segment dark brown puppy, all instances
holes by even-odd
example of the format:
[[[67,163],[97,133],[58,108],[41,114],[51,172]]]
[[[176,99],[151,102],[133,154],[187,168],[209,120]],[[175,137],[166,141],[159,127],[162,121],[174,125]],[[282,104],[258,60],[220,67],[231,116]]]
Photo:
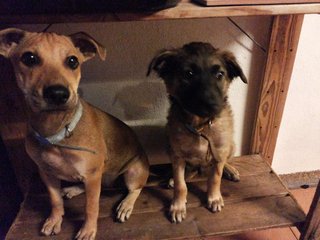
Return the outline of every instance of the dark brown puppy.
[[[185,45],[181,48],[161,51],[150,63],[148,74],[153,70],[164,80],[171,102],[167,126],[170,148],[170,155],[173,167],[174,181],[174,197],[170,210],[171,217],[173,222],[181,222],[186,216],[186,207],[187,187],[185,181],[185,169],[187,165],[192,168],[203,167],[211,167],[207,185],[207,200],[208,208],[214,212],[220,211],[224,205],[223,199],[220,191],[221,179],[224,167],[234,178],[238,178],[236,169],[227,164],[227,160],[233,157],[234,150],[233,131],[233,115],[228,100],[228,89],[230,84],[235,77],[239,77],[247,84],[247,80],[233,55],[229,52],[222,52],[208,43],[194,42]]]
[[[147,180],[148,174],[148,163],[147,158],[133,131],[121,121],[91,105],[79,97],[77,93],[81,74],[81,64],[98,54],[104,60],[106,53],[106,49],[85,33],[79,33],[68,36],[59,35],[54,33],[41,33],[29,32],[18,29],[11,28],[0,31],[0,54],[10,59],[13,65],[18,85],[24,94],[28,106],[29,122],[29,130],[26,140],[26,149],[29,155],[38,166],[41,177],[48,190],[51,204],[51,213],[43,225],[41,232],[45,235],[59,234],[61,228],[62,218],[64,214],[63,202],[60,190],[60,180],[84,183],[84,189],[79,187],[64,189],[64,195],[70,198],[86,190],[86,199],[85,222],[76,236],[77,240],[93,240],[96,234],[99,209],[99,200],[101,183],[110,182],[115,179],[118,175],[123,174],[129,193],[117,207],[117,219],[122,222],[130,218],[135,202]]]

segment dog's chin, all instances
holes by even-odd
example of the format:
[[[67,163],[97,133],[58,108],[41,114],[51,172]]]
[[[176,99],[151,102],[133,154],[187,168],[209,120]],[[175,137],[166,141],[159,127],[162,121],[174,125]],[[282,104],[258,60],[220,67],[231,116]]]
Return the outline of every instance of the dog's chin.
[[[42,112],[54,112],[58,111],[59,112],[63,111],[67,111],[72,109],[74,109],[67,106],[68,105],[64,106],[59,106],[51,105],[47,107],[43,109],[42,108]]]
[[[185,110],[186,110],[190,113],[194,115],[198,116],[202,118],[213,118],[218,115],[221,111],[222,109],[221,107],[217,105],[215,105],[208,107],[190,106],[185,106]]]
[[[77,104],[72,103],[68,103],[61,105],[50,104],[45,102],[37,103],[39,102],[35,103],[29,104],[32,111],[36,113],[45,112],[58,112],[71,110],[75,108]]]
[[[190,114],[191,113],[201,118],[213,118],[216,114],[211,112],[205,111],[193,111],[191,112],[190,110]]]

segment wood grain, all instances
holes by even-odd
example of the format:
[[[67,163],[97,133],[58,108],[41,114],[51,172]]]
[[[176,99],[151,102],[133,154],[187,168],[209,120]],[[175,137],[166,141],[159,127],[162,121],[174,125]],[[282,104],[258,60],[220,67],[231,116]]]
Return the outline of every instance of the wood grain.
[[[284,108],[294,62],[304,15],[285,15],[283,16],[276,16],[274,20],[273,25],[264,77],[262,81],[262,87],[260,91],[260,95],[255,125],[253,132],[250,149],[251,153],[258,153],[267,158],[270,164],[272,161],[279,129]]]
[[[166,239],[197,238],[203,236],[220,236],[234,234],[247,231],[286,226],[300,225],[305,219],[305,215],[292,196],[271,169],[264,159],[255,155],[236,158],[233,162],[240,166],[243,174],[240,182],[231,182],[223,179],[222,191],[225,201],[225,207],[221,213],[213,214],[205,208],[206,196],[206,181],[188,182],[189,193],[188,198],[188,217],[182,224],[173,224],[168,220],[167,213],[173,194],[173,190],[155,186],[145,188],[137,200],[133,214],[128,222],[122,224],[114,222],[114,209],[124,196],[124,191],[120,189],[107,190],[103,191],[100,200],[99,227],[97,239],[105,239],[107,235],[109,239]],[[50,210],[48,195],[34,190],[33,193],[28,194],[17,217],[8,234],[6,239],[38,239],[40,227]],[[81,225],[84,217],[85,196],[81,195],[73,199],[65,201],[66,214],[61,233],[57,236],[52,236],[52,239],[71,239]],[[243,170],[258,168],[258,173]]]
[[[105,217],[99,218],[98,227],[97,240],[111,239],[193,239],[202,236],[220,236],[236,234],[244,231],[261,230],[266,228],[281,227],[292,225],[292,222],[303,220],[303,214],[295,212],[295,204],[290,197],[271,197],[256,200],[255,202],[240,202],[226,207],[221,213],[213,214],[204,207],[200,208],[189,209],[187,218],[182,224],[172,224],[167,218],[165,212],[154,212],[137,214],[133,214],[128,222],[122,224],[114,222],[113,217]],[[32,222],[21,221],[15,222],[6,238],[8,240],[32,240],[39,239],[39,232],[40,224]],[[74,236],[81,225],[81,221],[76,221],[66,218],[65,219],[62,226],[62,231],[59,235],[50,237],[50,239],[69,240]]]
[[[320,239],[320,181],[319,181],[314,198],[313,199],[310,209],[307,216],[304,228],[304,230],[301,235],[300,240],[315,240]]]
[[[288,4],[270,5],[254,5],[232,6],[204,7],[188,1],[183,1],[176,6],[177,7],[155,12],[109,12],[101,13],[79,14],[34,14],[32,15],[28,14],[12,15],[0,14],[0,22],[3,24],[29,24],[77,22],[98,22],[121,21],[140,21],[153,20],[176,19],[192,19],[199,18],[235,16],[247,16],[270,15],[298,14],[313,13],[320,13],[320,3],[293,4],[287,5]]]
[[[206,6],[219,6],[224,5],[222,6],[231,5],[256,5],[275,4],[291,4],[298,3],[302,4],[307,3],[315,3],[320,2],[320,1],[314,0],[261,0],[257,1],[253,0],[227,0],[229,1],[221,0],[194,0],[192,1],[197,2]]]

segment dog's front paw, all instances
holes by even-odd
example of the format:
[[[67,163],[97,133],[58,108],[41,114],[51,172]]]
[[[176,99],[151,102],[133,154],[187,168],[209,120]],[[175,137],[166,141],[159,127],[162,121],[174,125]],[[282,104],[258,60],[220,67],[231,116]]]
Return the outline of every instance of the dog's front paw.
[[[210,197],[208,197],[208,206],[207,204],[208,209],[212,211],[213,212],[220,212],[224,206],[224,202],[222,197],[220,193],[214,196]]]
[[[41,230],[41,233],[47,236],[51,235],[55,235],[59,233],[61,231],[62,217],[55,217],[49,216],[51,217],[47,218]]]
[[[94,240],[96,235],[97,229],[97,225],[95,224],[89,224],[85,223],[83,227],[80,229],[75,238],[75,239],[80,240]]]
[[[179,223],[183,221],[186,217],[186,202],[184,201],[173,201],[170,207],[171,222],[172,221],[174,223]]]

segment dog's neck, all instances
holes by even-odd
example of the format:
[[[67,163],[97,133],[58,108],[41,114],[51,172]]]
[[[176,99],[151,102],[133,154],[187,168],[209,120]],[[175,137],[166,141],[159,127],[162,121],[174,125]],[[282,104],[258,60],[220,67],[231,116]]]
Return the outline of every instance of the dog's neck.
[[[32,113],[30,117],[30,131],[35,139],[36,139],[41,146],[52,146],[64,149],[88,152],[96,155],[96,151],[85,147],[75,145],[71,145],[60,142],[66,139],[71,137],[75,128],[79,122],[82,116],[83,112],[83,107],[81,102],[79,101],[76,108],[65,111],[53,111],[37,113]]]
[[[78,107],[80,103],[80,100],[76,107],[72,109],[62,110],[44,111],[38,112],[28,111],[30,128],[41,135],[41,136],[46,137],[51,136],[56,134],[64,128],[71,122],[74,117]]]

